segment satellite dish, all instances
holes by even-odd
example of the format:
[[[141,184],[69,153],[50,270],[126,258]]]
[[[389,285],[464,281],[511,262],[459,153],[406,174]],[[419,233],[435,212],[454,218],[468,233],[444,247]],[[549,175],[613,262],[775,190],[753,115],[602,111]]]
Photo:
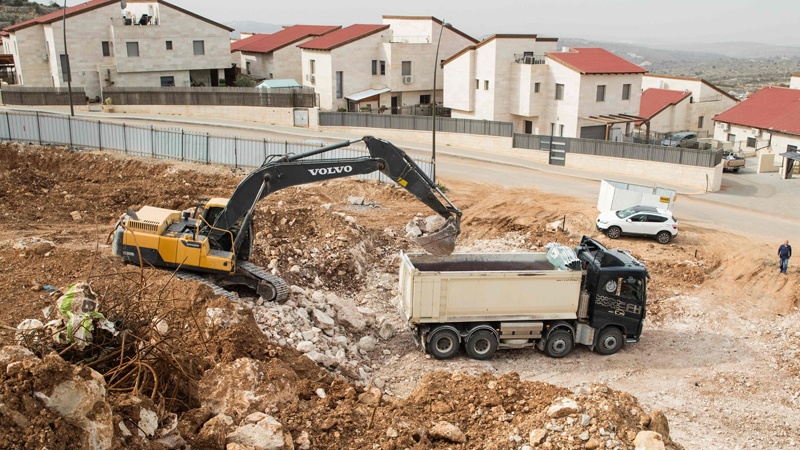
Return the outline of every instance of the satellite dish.
[[[122,9],[124,10],[127,6],[126,2],[125,0],[121,0],[120,2],[121,8]]]

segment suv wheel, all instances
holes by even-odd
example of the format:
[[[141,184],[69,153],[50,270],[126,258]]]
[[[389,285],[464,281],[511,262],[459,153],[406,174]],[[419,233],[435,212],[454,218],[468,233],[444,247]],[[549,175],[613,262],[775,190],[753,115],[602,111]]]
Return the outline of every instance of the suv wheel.
[[[667,231],[660,231],[656,236],[657,243],[658,242],[662,244],[666,244],[669,243],[672,237],[671,233]]]
[[[606,232],[607,236],[611,239],[616,239],[620,237],[621,235],[621,230],[620,228],[616,226],[612,226],[611,228],[610,226]]]

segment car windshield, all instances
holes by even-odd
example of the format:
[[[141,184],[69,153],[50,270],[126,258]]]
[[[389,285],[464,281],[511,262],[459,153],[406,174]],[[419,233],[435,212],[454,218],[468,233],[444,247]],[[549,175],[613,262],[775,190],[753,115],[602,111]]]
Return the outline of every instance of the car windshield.
[[[637,212],[638,212],[635,206],[621,210],[617,211],[616,214],[618,218],[626,218]]]

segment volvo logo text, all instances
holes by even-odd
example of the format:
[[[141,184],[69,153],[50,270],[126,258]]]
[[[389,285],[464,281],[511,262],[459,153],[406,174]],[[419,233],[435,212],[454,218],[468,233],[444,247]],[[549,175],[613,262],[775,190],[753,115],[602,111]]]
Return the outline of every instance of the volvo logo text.
[[[325,168],[308,169],[311,175],[325,175],[343,173],[348,173],[352,171],[352,167],[348,165],[346,166],[341,166]]]

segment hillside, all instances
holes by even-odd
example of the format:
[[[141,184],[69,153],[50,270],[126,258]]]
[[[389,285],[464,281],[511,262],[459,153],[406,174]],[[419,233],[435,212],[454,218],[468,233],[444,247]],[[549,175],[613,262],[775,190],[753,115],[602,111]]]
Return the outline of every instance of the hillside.
[[[60,9],[57,3],[53,2],[49,7],[36,2],[19,0],[0,0],[0,29],[7,27],[11,25],[25,21]]]

